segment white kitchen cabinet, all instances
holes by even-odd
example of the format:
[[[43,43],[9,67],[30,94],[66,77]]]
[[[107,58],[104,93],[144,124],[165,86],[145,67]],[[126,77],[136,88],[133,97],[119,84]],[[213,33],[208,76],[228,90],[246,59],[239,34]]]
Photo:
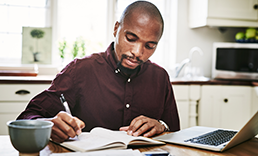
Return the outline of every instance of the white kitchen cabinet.
[[[189,92],[189,85],[172,85],[173,87],[174,94],[177,105],[178,113],[179,113],[180,125],[181,129],[183,129],[189,127],[189,117],[190,109]]]
[[[46,89],[51,85],[49,84],[0,84],[0,88],[1,92],[0,97],[0,135],[3,135],[8,134],[8,128],[6,124],[7,122],[11,120],[15,120],[20,113],[24,110],[30,100],[36,95]]]
[[[254,115],[258,110],[258,86],[254,87],[252,87],[252,100],[251,111],[251,115]]]
[[[202,93],[201,94],[201,99],[199,104],[198,117],[198,122],[200,126],[205,126],[225,128],[238,130],[249,120],[252,115],[251,110],[252,88],[254,87],[248,86],[240,86],[218,85],[203,85],[201,88]]]
[[[179,114],[181,130],[192,126],[196,126],[197,124],[198,111],[197,113],[198,102],[200,98],[200,85],[172,85],[176,101]]]
[[[194,28],[206,26],[225,27],[258,27],[258,0],[189,0],[189,24],[190,28]]]

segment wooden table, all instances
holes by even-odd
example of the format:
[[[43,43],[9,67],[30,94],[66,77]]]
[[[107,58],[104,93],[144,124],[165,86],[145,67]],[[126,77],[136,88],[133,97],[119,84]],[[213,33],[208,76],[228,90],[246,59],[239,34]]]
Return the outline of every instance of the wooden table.
[[[177,145],[172,144],[168,144],[160,146],[155,146],[138,148],[141,152],[154,150],[159,148],[164,150],[169,151],[172,156],[258,156],[258,138],[254,138],[250,140],[232,148],[222,153],[218,152],[215,152],[204,150],[188,147]],[[11,143],[8,135],[0,135],[0,155],[3,156],[18,156],[19,154],[17,150],[13,147]],[[41,151],[40,152],[40,156],[48,156],[52,153],[59,153],[72,152],[58,145],[51,142],[49,142],[47,146]]]

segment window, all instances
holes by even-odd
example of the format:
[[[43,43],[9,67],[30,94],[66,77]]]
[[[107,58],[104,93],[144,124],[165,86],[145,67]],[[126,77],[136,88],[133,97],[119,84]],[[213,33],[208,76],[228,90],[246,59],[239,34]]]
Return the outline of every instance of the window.
[[[89,55],[95,52],[104,52],[107,47],[107,31],[106,27],[108,18],[107,14],[108,4],[108,0],[72,0],[74,1],[68,0],[59,0],[57,6],[57,11],[58,9],[57,16],[57,42],[61,42],[61,43],[65,41],[67,45],[66,48],[65,55],[66,63],[71,61],[75,57],[82,57],[86,55]],[[73,55],[75,45],[78,47],[78,55]],[[82,46],[84,47],[84,51],[82,50]],[[84,45],[81,44],[84,43]]]
[[[68,59],[66,63],[73,59],[72,52],[74,44],[77,41],[79,47],[82,41],[84,41],[86,45],[85,56],[95,52],[105,51],[107,47],[113,39],[113,28],[116,20],[120,18],[121,14],[125,7],[136,0],[53,0],[0,0],[0,64],[21,64],[22,46],[22,26],[41,27],[52,27],[52,64],[58,66],[61,61],[59,54],[59,42],[63,42],[65,40],[67,44],[66,58]],[[168,71],[175,64],[176,34],[177,0],[149,0],[159,8],[164,19],[165,25],[163,35],[160,41],[156,52],[151,56],[150,60],[162,66]],[[81,57],[79,54],[77,57]]]
[[[0,29],[0,64],[20,64],[22,55],[22,26],[33,27],[45,27],[50,26],[50,18],[49,14],[50,8],[50,3],[46,0],[8,0],[0,0],[0,22],[1,20]]]

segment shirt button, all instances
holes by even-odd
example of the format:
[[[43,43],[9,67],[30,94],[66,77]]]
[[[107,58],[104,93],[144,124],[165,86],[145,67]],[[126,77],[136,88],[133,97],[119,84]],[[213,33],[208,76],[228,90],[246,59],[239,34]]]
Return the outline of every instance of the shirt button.
[[[126,104],[126,108],[129,108],[131,106],[128,104]]]
[[[115,73],[119,73],[120,71],[121,70],[117,69],[116,68]]]
[[[128,79],[128,83],[131,81],[129,77]]]

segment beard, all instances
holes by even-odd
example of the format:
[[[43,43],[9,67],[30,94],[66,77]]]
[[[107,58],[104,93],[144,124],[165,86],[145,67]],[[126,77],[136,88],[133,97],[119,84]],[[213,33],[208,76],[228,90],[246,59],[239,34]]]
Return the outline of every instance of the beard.
[[[127,54],[122,54],[121,60],[117,63],[118,68],[124,73],[127,75],[130,75],[137,71],[138,71],[138,70],[140,66],[140,65],[144,63],[144,61],[140,60],[137,56],[136,59],[138,64],[139,64],[136,68],[132,69],[125,67],[120,63],[124,60],[123,59],[135,60],[134,59],[134,57],[126,55]]]
[[[125,54],[122,54],[121,61],[120,61],[121,63],[123,59],[135,60],[134,59],[134,57],[133,56],[129,56]],[[137,62],[140,66],[143,62],[144,64],[144,61],[140,59],[138,58],[140,57],[136,57]]]

